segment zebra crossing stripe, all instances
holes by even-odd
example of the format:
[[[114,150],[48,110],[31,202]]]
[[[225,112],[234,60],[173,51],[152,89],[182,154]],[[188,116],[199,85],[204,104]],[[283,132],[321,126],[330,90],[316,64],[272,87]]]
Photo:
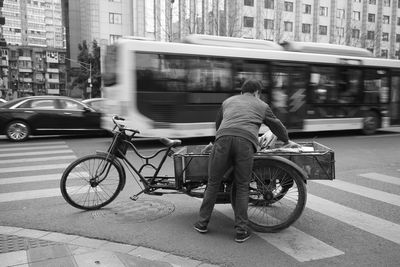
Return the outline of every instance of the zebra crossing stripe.
[[[43,170],[60,169],[64,169],[70,164],[66,163],[64,163],[62,164],[41,165],[27,166],[9,167],[5,168],[0,168],[0,173],[20,172],[23,171],[36,171]]]
[[[377,173],[367,173],[363,174],[359,174],[359,176],[370,179],[378,181],[392,184],[396,185],[400,185],[400,178],[396,177],[394,177]]]
[[[73,151],[69,149],[65,149],[67,150],[54,150],[44,151],[26,152],[20,152],[12,153],[0,154],[0,159],[3,158],[7,158],[15,156],[28,156],[43,155],[58,154],[73,153]]]
[[[368,214],[342,205],[336,203],[310,194],[307,194],[307,208],[308,208],[335,219],[380,237],[391,241],[399,245],[400,245],[400,225],[394,223]]]
[[[24,191],[5,193],[1,193],[0,196],[0,203],[24,200],[29,200],[43,198],[54,197],[61,196],[61,193],[60,188],[51,188],[49,189],[44,189],[36,190]],[[87,193],[87,189],[84,187],[79,186],[81,187],[75,186],[77,187],[68,187],[67,190],[71,191],[75,191],[74,194],[76,194]],[[97,191],[101,191],[100,187],[99,189],[98,187]]]
[[[41,149],[42,150],[55,149],[59,149],[70,148],[66,145],[53,145],[49,146],[44,146],[36,147],[32,146],[24,147],[20,147],[0,148],[0,152],[6,152],[10,151],[11,152],[18,151],[33,150],[37,150]]]
[[[303,262],[322,259],[345,254],[344,252],[337,249],[297,229],[292,226],[278,234],[274,233],[253,233],[272,245],[300,262]],[[230,204],[218,205],[214,208],[226,216],[234,220],[233,212]]]
[[[63,141],[58,141],[60,142],[54,141],[56,142],[46,142],[28,143],[21,143],[3,144],[1,146],[2,148],[15,147],[29,147],[36,146],[53,145],[63,145],[67,144]]]
[[[53,174],[42,175],[30,176],[24,176],[18,177],[4,178],[0,179],[0,185],[15,184],[21,183],[36,182],[47,181],[56,180],[60,180],[62,176],[62,173],[57,173]],[[70,173],[70,178],[68,179],[77,179],[81,177],[88,176],[88,174],[86,173],[80,172],[78,173]]]
[[[44,161],[44,162],[60,160],[76,159],[76,156],[72,155],[64,155],[66,156],[62,156],[44,157],[27,158],[9,159],[3,159],[0,161],[0,165],[7,164],[17,163],[36,162]]]
[[[355,194],[372,199],[380,201],[400,207],[400,196],[393,194],[377,190],[362,186],[357,185],[343,181],[339,180],[330,181],[320,180],[314,180],[311,182],[315,183],[320,184],[351,193]]]

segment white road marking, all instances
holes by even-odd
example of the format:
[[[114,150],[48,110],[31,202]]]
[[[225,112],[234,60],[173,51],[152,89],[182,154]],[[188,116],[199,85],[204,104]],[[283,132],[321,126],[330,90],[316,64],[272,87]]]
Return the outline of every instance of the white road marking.
[[[359,176],[374,180],[381,182],[389,183],[391,184],[400,185],[400,178],[396,177],[394,177],[377,173],[367,173],[363,174],[359,174]]]
[[[55,149],[59,149],[70,148],[66,145],[53,145],[51,146],[46,146],[34,147],[36,146],[20,147],[0,148],[0,152],[2,153],[10,151],[11,152],[18,151],[33,150],[37,150],[41,149],[42,150]]]
[[[54,174],[41,175],[31,176],[24,176],[18,177],[4,178],[0,179],[0,185],[14,184],[32,182],[50,181],[53,180],[60,180],[62,176],[62,173],[56,173]],[[71,173],[69,178],[76,179],[83,176],[81,175],[89,175],[86,173],[78,173]]]
[[[69,149],[65,150],[54,150],[44,151],[26,152],[20,152],[12,153],[0,154],[0,161],[1,159],[2,158],[6,158],[14,156],[26,156],[43,155],[58,154],[73,153],[73,151]]]
[[[394,223],[368,214],[336,203],[313,195],[308,193],[307,198],[307,204],[306,208],[311,209],[327,216],[363,230],[370,233],[388,240],[400,245],[400,225]]]
[[[22,191],[5,193],[1,193],[0,196],[0,203],[4,202],[8,202],[24,200],[30,200],[35,199],[52,197],[61,196],[61,192],[60,188],[51,188],[49,189],[32,190],[26,191]],[[77,186],[73,187],[68,187],[67,190],[71,191],[76,190],[73,194],[78,194],[87,193],[88,190],[87,187]],[[100,192],[103,191],[99,188],[96,190]],[[91,190],[92,194],[93,190]]]
[[[400,196],[382,191],[373,189],[366,187],[357,185],[343,181],[339,180],[330,181],[318,180],[314,180],[311,182],[315,183],[320,184],[348,192],[355,194],[372,199],[384,202],[390,204],[395,205],[400,207]]]
[[[253,233],[272,245],[300,262],[323,259],[344,254],[344,252],[337,249],[297,229],[293,227],[290,227],[278,233]],[[233,220],[234,220],[233,212],[230,204],[220,205],[219,204],[215,206],[217,210]]]
[[[27,158],[9,159],[3,159],[0,161],[0,165],[5,164],[17,163],[36,162],[44,161],[45,162],[59,160],[74,159],[78,158],[74,155],[64,155],[66,156],[62,156],[44,157]]]
[[[4,168],[0,168],[0,173],[20,172],[23,171],[38,171],[42,170],[59,169],[64,169],[70,164],[66,163],[62,163],[64,164],[56,164],[44,165],[26,166],[10,167]]]
[[[31,143],[26,142],[24,143],[17,143],[3,144],[2,143],[1,148],[12,147],[27,147],[36,146],[53,145],[63,145],[67,144],[63,141],[58,141],[60,142],[54,141],[56,142],[49,142]]]

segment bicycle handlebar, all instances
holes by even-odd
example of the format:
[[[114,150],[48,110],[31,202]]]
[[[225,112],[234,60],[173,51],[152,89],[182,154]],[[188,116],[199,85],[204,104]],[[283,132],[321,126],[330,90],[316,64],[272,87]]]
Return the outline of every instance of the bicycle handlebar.
[[[112,120],[115,125],[114,130],[117,126],[119,130],[122,131],[126,130],[132,132],[133,134],[133,135],[141,133],[139,131],[134,129],[126,128],[125,125],[118,123],[117,120],[121,121],[125,121],[125,118],[121,117],[117,115],[114,115],[112,118]]]

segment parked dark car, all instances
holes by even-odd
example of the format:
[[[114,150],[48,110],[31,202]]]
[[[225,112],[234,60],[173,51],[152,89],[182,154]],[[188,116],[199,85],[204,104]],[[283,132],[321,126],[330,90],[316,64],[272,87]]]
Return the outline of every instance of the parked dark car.
[[[11,141],[24,141],[31,135],[68,134],[95,133],[105,133],[105,130],[101,129],[100,123],[101,119],[101,113],[81,102],[72,98],[60,96],[32,96],[28,97],[24,97],[9,101],[0,106],[0,134],[5,134]]]

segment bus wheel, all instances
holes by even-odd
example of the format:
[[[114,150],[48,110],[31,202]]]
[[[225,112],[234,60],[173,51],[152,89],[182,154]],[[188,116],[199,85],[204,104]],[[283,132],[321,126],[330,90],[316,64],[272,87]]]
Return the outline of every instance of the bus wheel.
[[[366,135],[371,135],[375,133],[380,126],[380,119],[377,113],[373,111],[368,111],[365,115],[363,119],[363,127],[362,132]]]

